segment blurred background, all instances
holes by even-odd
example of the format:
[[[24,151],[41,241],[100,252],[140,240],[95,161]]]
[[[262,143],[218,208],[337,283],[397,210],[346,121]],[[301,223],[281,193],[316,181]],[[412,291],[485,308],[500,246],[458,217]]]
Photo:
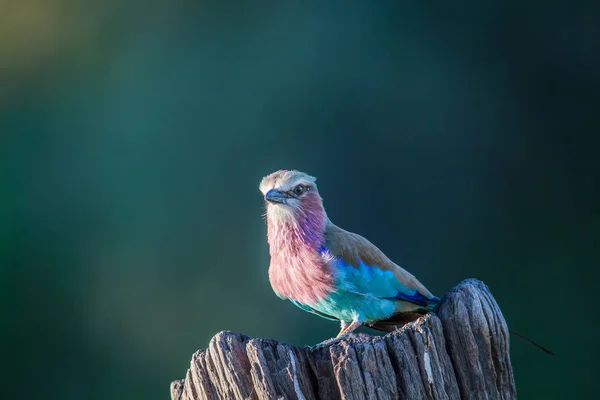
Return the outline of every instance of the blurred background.
[[[520,398],[591,398],[598,369],[596,300],[600,251],[600,200],[598,146],[600,123],[600,28],[597,5],[500,1],[400,6],[397,2],[324,2],[159,1],[1,0],[0,7],[0,331],[3,397],[81,399],[168,399],[170,381],[183,378],[194,350],[205,347],[216,332],[226,329],[301,345],[318,343],[337,334],[338,325],[303,312],[273,295],[266,275],[269,262],[259,182],[264,175],[281,168],[295,168],[316,176],[331,219],[341,227],[363,234],[440,296],[461,280],[474,276],[488,283],[512,329],[536,340],[558,353],[554,359],[516,339],[510,349]]]

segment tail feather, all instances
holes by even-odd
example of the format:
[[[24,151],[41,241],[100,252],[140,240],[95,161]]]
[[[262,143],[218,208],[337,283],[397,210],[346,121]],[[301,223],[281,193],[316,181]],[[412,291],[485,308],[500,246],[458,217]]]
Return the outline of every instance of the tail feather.
[[[528,338],[521,335],[513,331],[509,331],[512,335],[518,338],[535,346],[546,353],[550,355],[555,356],[553,352],[541,345]]]
[[[373,324],[368,326],[373,329],[385,332],[391,332],[404,325],[408,323],[416,320],[425,314],[430,311],[423,309],[419,309],[411,312],[405,312],[397,313],[393,315],[389,318],[385,320],[378,321]]]
[[[409,312],[399,312],[393,315],[389,318],[385,320],[380,320],[373,324],[368,326],[373,329],[385,332],[391,332],[408,323],[416,320],[429,312],[434,311],[441,301],[438,297],[431,297],[427,298],[421,295],[415,296],[405,296],[400,293],[394,298],[397,300],[406,301],[421,307]]]

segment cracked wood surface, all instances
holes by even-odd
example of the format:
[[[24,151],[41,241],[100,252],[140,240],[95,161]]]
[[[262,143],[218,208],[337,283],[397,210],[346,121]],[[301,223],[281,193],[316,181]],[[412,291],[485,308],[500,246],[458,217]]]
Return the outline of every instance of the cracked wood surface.
[[[197,351],[193,356],[185,378],[171,383],[171,400],[226,399],[500,399],[515,399],[516,392],[509,355],[509,332],[499,307],[486,285],[476,279],[467,279],[459,284],[444,296],[437,311],[382,337],[358,334],[325,346],[313,347],[299,347],[268,339],[253,339],[234,332],[223,331],[213,337],[207,349]]]

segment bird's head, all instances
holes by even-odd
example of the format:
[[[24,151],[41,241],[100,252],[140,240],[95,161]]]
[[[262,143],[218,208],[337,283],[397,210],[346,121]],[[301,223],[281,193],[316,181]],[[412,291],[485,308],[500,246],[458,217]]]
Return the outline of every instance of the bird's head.
[[[294,170],[279,170],[264,177],[260,183],[259,188],[263,195],[265,200],[267,211],[267,218],[279,221],[294,220],[299,220],[307,217],[313,215],[313,217],[321,216],[326,219],[325,213],[319,193],[316,184],[316,178],[302,172]]]

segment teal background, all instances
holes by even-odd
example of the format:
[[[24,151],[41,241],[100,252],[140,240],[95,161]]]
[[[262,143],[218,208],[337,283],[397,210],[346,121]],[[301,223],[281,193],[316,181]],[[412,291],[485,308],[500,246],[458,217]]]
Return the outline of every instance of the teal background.
[[[523,342],[513,340],[511,351],[519,398],[593,398],[598,367],[596,303],[600,249],[599,143],[600,33],[598,5],[505,1],[413,4],[396,2],[146,1],[2,0],[0,4],[0,338],[3,397],[79,399],[167,399],[170,380],[183,378],[193,351],[206,346],[213,335],[223,329],[300,344],[313,344],[336,335],[339,326],[295,308],[272,294],[267,278],[268,252],[259,183],[262,176],[279,168],[296,168],[316,176],[331,220],[368,238],[440,296],[462,279],[475,276],[489,284],[511,328],[556,351],[554,359]]]

